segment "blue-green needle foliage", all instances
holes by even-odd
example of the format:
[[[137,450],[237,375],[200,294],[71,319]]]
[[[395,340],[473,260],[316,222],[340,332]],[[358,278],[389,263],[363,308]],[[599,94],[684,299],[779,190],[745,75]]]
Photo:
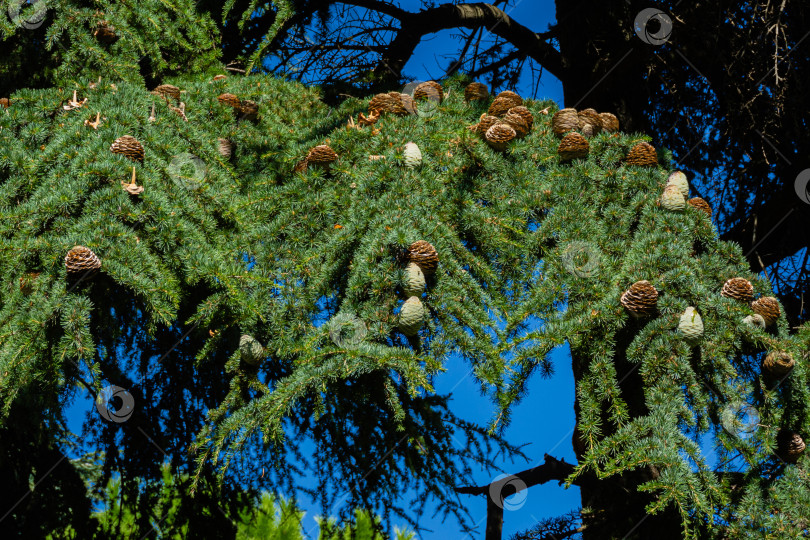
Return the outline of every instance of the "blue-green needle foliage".
[[[6,410],[20,392],[35,390],[52,407],[85,372],[89,387],[99,387],[120,347],[132,349],[166,326],[189,328],[180,357],[161,360],[195,362],[228,384],[203,400],[208,410],[194,445],[199,473],[212,463],[223,473],[234,463],[270,460],[280,477],[305,436],[316,443],[312,466],[319,478],[318,497],[328,505],[336,486],[353,487],[347,506],[385,507],[412,486],[437,498],[447,512],[464,512],[448,487],[469,480],[469,462],[485,462],[490,439],[510,452],[515,449],[452,416],[430,385],[448,353],[461,353],[500,409],[491,431],[504,426],[533,373],[552,374],[548,352],[568,341],[574,357],[581,459],[574,477],[611,477],[651,466],[658,474],[636,488],[653,493],[648,511],[676,508],[687,536],[709,531],[800,530],[807,505],[807,478],[772,456],[779,428],[810,435],[806,333],[791,338],[784,317],[767,333],[742,324],[751,307],[720,295],[724,281],[735,276],[752,280],[756,296],[772,294],[768,281],[751,274],[738,247],[720,241],[709,217],[692,207],[674,213],[658,205],[668,170],[626,165],[624,157],[645,135],[601,133],[592,139],[589,158],[561,163],[549,125],[555,104],[531,101],[535,129],[502,152],[494,151],[470,129],[487,105],[464,103],[460,80],[446,83],[447,98],[437,108],[423,107],[404,117],[383,116],[371,127],[346,124],[369,104],[353,97],[334,110],[320,103],[316,90],[260,76],[166,81],[181,87],[187,121],[164,100],[130,83],[103,80],[93,89],[85,82],[76,87],[82,108],[63,109],[74,88],[18,92],[0,118],[1,278],[8,285],[0,291],[0,390]],[[434,244],[441,262],[421,299],[428,313],[418,337],[408,339],[396,329],[408,246],[418,239]],[[633,321],[620,304],[621,293],[638,280],[648,280],[659,290],[658,311],[648,319]],[[98,278],[76,284],[67,279],[62,258],[76,243],[90,248],[104,261]],[[799,361],[791,374],[775,385],[761,378],[759,363],[765,351],[788,351]],[[702,342],[691,348],[675,328],[685,307],[696,306],[706,326]],[[128,133],[144,144],[145,162],[136,164],[108,150],[113,140]],[[723,422],[746,403],[758,409],[759,422],[744,438]],[[299,165],[313,146],[328,143],[339,156],[329,171]],[[224,91],[259,104],[258,120],[250,121],[216,99]],[[264,346],[264,359],[254,368],[238,349],[241,334],[250,334]],[[348,339],[335,339],[331,318],[338,316],[365,330]],[[403,146],[416,141],[425,159],[419,168],[403,167]],[[132,196],[122,188],[134,165],[143,193]],[[217,153],[218,137],[236,143],[232,160]],[[705,454],[698,441],[712,435],[719,444],[713,456]],[[33,280],[29,292],[18,287],[20,278]],[[101,112],[98,130],[86,124]]]

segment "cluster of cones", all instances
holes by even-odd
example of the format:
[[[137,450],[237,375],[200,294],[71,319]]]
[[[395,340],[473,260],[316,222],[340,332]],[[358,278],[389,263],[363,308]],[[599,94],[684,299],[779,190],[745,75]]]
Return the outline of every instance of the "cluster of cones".
[[[437,268],[439,259],[438,254],[433,245],[426,241],[420,240],[411,244],[406,251],[406,259],[408,263],[405,269],[405,279],[403,285],[403,293],[407,298],[402,307],[399,314],[398,328],[406,336],[411,337],[416,336],[423,325],[426,317],[426,311],[421,301],[420,297],[426,286],[425,276],[433,275]]]
[[[670,211],[680,211],[686,208],[687,205],[697,209],[706,214],[711,220],[712,214],[712,210],[709,204],[703,199],[699,197],[688,198],[690,187],[686,175],[680,171],[673,171],[668,178],[660,200],[661,206]]]
[[[587,158],[590,151],[590,144],[588,139],[603,132],[610,133],[618,132],[620,127],[618,119],[614,114],[607,112],[600,113],[591,108],[578,111],[573,108],[565,108],[556,112],[552,118],[552,131],[561,140],[558,147],[558,154],[562,161]],[[626,164],[635,166],[652,167],[658,164],[657,150],[650,144],[645,141],[640,141],[631,148],[625,159]]]
[[[503,91],[494,98],[486,113],[482,114],[477,124],[469,127],[484,139],[490,147],[498,151],[504,151],[513,140],[522,138],[529,134],[533,128],[534,120],[532,113],[525,107],[522,97],[511,91]],[[478,82],[472,82],[465,89],[465,101],[483,101],[489,99],[489,92],[486,86]]]
[[[741,277],[735,277],[726,281],[721,290],[721,295],[750,305],[755,314],[744,319],[745,324],[762,328],[775,324],[781,316],[781,310],[777,299],[769,296],[753,300],[754,288],[750,281]],[[621,295],[620,303],[634,318],[644,318],[656,313],[659,293],[650,282],[643,280],[635,283]],[[788,351],[773,351],[768,354],[762,362],[761,371],[769,380],[780,380],[790,374],[795,365],[794,357]],[[777,436],[778,445],[776,452],[779,458],[794,464],[805,449],[805,443],[797,432],[782,429]],[[680,317],[678,329],[689,345],[696,345],[703,334],[703,322],[696,309],[690,305]]]
[[[385,114],[391,114],[397,116],[418,115],[418,102],[429,100],[437,104],[441,103],[445,98],[444,91],[439,83],[433,80],[420,83],[414,87],[412,94],[397,92],[380,93],[373,96],[369,103],[368,114],[360,113],[356,124],[351,117],[349,121],[349,127],[359,129],[363,127],[372,126]],[[375,128],[373,134],[380,133]]]

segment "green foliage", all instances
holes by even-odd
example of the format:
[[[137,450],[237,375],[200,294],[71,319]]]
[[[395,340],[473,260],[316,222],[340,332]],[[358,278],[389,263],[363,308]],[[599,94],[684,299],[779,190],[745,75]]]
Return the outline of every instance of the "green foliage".
[[[661,473],[636,487],[653,494],[648,511],[675,508],[682,517],[685,537],[732,522],[736,527],[777,527],[774,501],[784,506],[780,515],[802,515],[801,497],[790,497],[792,469],[772,457],[779,428],[810,434],[807,366],[803,362],[778,386],[763,379],[756,364],[765,350],[787,350],[800,359],[808,343],[789,333],[784,317],[769,332],[747,328],[741,321],[752,309],[718,294],[726,278],[751,278],[757,295],[772,294],[768,281],[751,274],[738,247],[720,241],[710,220],[694,208],[675,214],[657,205],[667,171],[626,165],[624,156],[644,135],[602,133],[592,139],[589,158],[561,164],[550,125],[553,103],[529,101],[536,128],[500,154],[466,128],[483,112],[482,105],[464,103],[459,80],[450,81],[444,103],[401,118],[384,116],[373,127],[347,128],[346,119],[367,107],[366,100],[350,99],[334,110],[320,103],[316,90],[256,75],[210,82],[199,77],[167,80],[181,87],[187,121],[135,83],[104,80],[93,89],[83,80],[75,89],[87,102],[81,109],[62,109],[74,88],[19,91],[0,118],[0,281],[13,285],[0,290],[0,392],[6,413],[21,393],[36,394],[41,408],[56,411],[78,383],[93,391],[131,371],[149,374],[132,389],[174,400],[173,407],[138,421],[151,432],[161,431],[178,455],[189,445],[179,434],[197,429],[195,485],[203,486],[213,464],[221,475],[256,472],[266,462],[273,472],[268,482],[291,484],[302,439],[315,441],[314,456],[306,465],[318,475],[317,495],[325,507],[336,500],[337,486],[353,486],[347,506],[381,510],[384,519],[404,511],[398,500],[410,487],[439,499],[443,511],[463,519],[463,509],[447,488],[469,479],[471,462],[486,463],[491,444],[514,454],[516,449],[449,414],[444,397],[433,395],[432,382],[448,353],[460,353],[500,408],[491,430],[501,429],[533,373],[552,374],[548,352],[567,341],[572,350],[584,452],[574,477],[612,478],[650,466]],[[417,337],[408,339],[397,330],[405,249],[419,239],[433,243],[440,256],[439,270],[422,298],[430,319]],[[633,321],[618,302],[623,290],[644,278],[661,292],[655,318]],[[92,248],[104,262],[95,281],[69,282],[61,259],[75,243]],[[110,142],[124,134],[134,135],[145,146],[145,163],[134,165],[145,192],[130,196],[121,186],[134,164],[109,152]],[[747,402],[759,410],[761,428],[746,438],[722,428],[728,407]],[[701,313],[707,331],[698,349],[689,347],[675,329],[681,312],[691,304]],[[330,171],[296,167],[314,145],[329,143],[340,156]],[[345,341],[330,336],[330,320],[350,314],[368,331],[363,339]],[[259,119],[250,123],[215,98],[226,91],[259,103]],[[267,359],[257,369],[242,362],[237,342],[245,332],[265,345]],[[402,167],[402,148],[411,139],[419,144],[425,161],[417,170]],[[167,396],[175,380],[194,397],[191,405]],[[219,136],[235,141],[233,161],[216,153]],[[699,442],[709,435],[719,442],[716,459],[703,454]],[[203,419],[175,425],[176,411],[191,408]],[[15,285],[30,272],[40,272],[29,295]],[[584,247],[597,263],[585,270],[575,251]],[[85,124],[98,111],[103,119],[97,131]],[[139,365],[127,358],[144,349]],[[156,120],[147,120],[154,102]]]
[[[179,0],[171,3],[158,0],[147,0],[135,3],[102,1],[84,2],[69,0],[52,3],[46,0],[29,5],[18,0],[5,0],[0,4],[4,16],[0,17],[0,39],[4,52],[0,65],[0,96],[5,96],[8,92],[26,87],[42,87],[63,84],[73,85],[81,81],[93,80],[102,75],[117,81],[149,82],[174,73],[199,73],[214,67],[219,57],[219,31],[211,17],[197,9],[197,1]],[[110,44],[96,38],[96,31],[102,24],[112,27],[117,39]],[[14,18],[5,16],[8,9],[19,15]]]

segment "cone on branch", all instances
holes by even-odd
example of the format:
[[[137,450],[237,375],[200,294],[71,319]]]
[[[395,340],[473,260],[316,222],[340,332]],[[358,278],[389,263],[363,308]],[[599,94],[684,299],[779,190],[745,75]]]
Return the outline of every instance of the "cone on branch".
[[[577,111],[572,108],[565,108],[556,112],[552,117],[552,132],[559,138],[563,138],[567,133],[577,130],[579,123],[579,119]]]
[[[405,106],[410,104],[410,110],[413,110],[412,99],[408,96],[408,100],[403,100],[403,95],[398,92],[376,94],[371,100],[369,104],[369,111],[373,114],[389,113],[401,116],[409,114],[409,109]]]
[[[620,301],[625,308],[633,317],[638,318],[646,317],[652,314],[656,311],[657,307],[658,292],[652,284],[644,279],[635,283],[626,291],[622,295]]]
[[[473,82],[466,86],[464,96],[465,101],[467,102],[479,100],[487,100],[489,97],[489,93],[488,88],[485,84],[478,82]]]
[[[486,130],[485,139],[488,145],[495,150],[500,151],[505,151],[509,143],[517,137],[516,131],[509,125],[505,123],[498,123]]]
[[[695,197],[688,200],[687,203],[690,206],[699,210],[703,212],[710,218],[712,217],[712,210],[709,204],[703,199],[699,197]]]
[[[78,275],[76,274],[92,275],[101,268],[101,260],[96,256],[94,252],[88,248],[83,246],[74,246],[67,254],[64,259],[66,270],[69,275]]]
[[[613,114],[608,112],[600,113],[599,114],[602,126],[602,130],[606,132],[613,133],[618,132],[620,128],[619,122],[617,117]]]
[[[799,433],[789,430],[780,430],[776,438],[777,442],[776,455],[787,463],[795,464],[805,450],[806,445],[803,439]]]
[[[10,106],[10,102],[9,98],[2,97],[4,98],[0,98],[0,106],[4,108],[8,108]]]
[[[752,302],[751,306],[754,312],[762,317],[768,327],[769,326],[777,322],[781,314],[780,307],[777,298],[768,296],[769,297],[762,297]]]
[[[487,113],[492,116],[500,117],[504,115],[513,107],[522,105],[522,100],[518,101],[508,96],[503,96],[499,97],[496,97],[490,105]]]
[[[220,103],[229,106],[237,110],[241,108],[241,101],[236,95],[229,93],[223,93],[216,98]]]
[[[527,126],[529,131],[531,131],[533,127],[534,118],[531,112],[524,106],[520,105],[511,108],[507,112],[507,116],[511,114],[518,115],[523,119]]]
[[[512,112],[514,108],[511,108],[504,116],[500,122],[511,127],[515,132],[517,138],[523,138],[528,134],[530,129],[527,123],[521,115],[516,113]]]
[[[725,282],[721,291],[721,295],[725,297],[735,299],[745,303],[750,303],[753,296],[753,286],[747,279],[739,277],[729,279]]]
[[[143,163],[144,159],[144,149],[138,140],[128,134],[117,139],[112,143],[110,148],[111,152],[122,155],[133,161]]]
[[[564,136],[560,142],[557,151],[562,161],[566,161],[574,159],[582,159],[587,158],[589,151],[589,144],[587,139],[582,135],[575,132],[571,132]]]
[[[318,145],[310,150],[305,160],[308,165],[312,165],[320,168],[329,173],[332,164],[338,159],[338,155],[329,145]]]
[[[416,296],[412,296],[405,301],[400,311],[399,316],[398,327],[403,334],[409,337],[416,336],[423,325],[426,316],[424,307],[420,299]]]
[[[413,142],[407,142],[403,150],[403,163],[407,168],[412,169],[419,167],[422,162],[422,154],[417,144]]]
[[[161,96],[165,98],[170,98],[175,100],[179,102],[181,94],[180,89],[176,86],[168,84],[161,84],[155,88],[152,92],[153,94]]]
[[[750,315],[743,318],[743,323],[751,328],[755,328],[764,329],[766,325],[764,318],[758,314],[753,314],[755,315]]]
[[[795,361],[790,353],[783,351],[773,351],[768,354],[763,361],[762,366],[762,372],[773,378],[781,378],[789,374],[795,366]]]
[[[407,257],[408,261],[417,264],[426,276],[434,274],[437,268],[439,259],[438,254],[433,245],[426,241],[422,240],[418,240],[409,246],[407,252]]]
[[[631,148],[625,160],[628,165],[641,166],[654,166],[658,164],[657,153],[653,146],[646,142],[639,142]]]
[[[688,180],[686,176],[683,172],[679,171],[673,171],[668,177],[666,186],[674,186],[678,188],[686,199],[689,195],[689,185]]]
[[[241,359],[247,364],[253,366],[258,366],[265,357],[265,349],[258,340],[247,334],[243,334],[240,338],[239,347]]]
[[[582,135],[588,138],[596,135],[602,131],[602,121],[598,113],[594,109],[590,108],[577,113],[578,118],[577,129]]]
[[[218,147],[217,147],[219,154],[227,159],[230,159],[232,155],[235,148],[235,144],[230,140],[226,138],[218,138]]]
[[[496,99],[501,98],[505,98],[511,100],[516,104],[513,106],[523,106],[523,98],[518,94],[512,91],[505,90],[496,95]]]
[[[240,119],[251,121],[255,121],[257,118],[259,107],[257,103],[253,101],[249,100],[242,100],[237,114]]]
[[[426,99],[435,100],[439,102],[443,101],[444,95],[441,85],[435,81],[432,80],[423,82],[416,86],[413,92],[413,100],[422,100]]]
[[[482,137],[485,137],[487,130],[491,127],[498,123],[500,119],[494,116],[489,115],[485,113],[481,115],[478,123],[475,127],[475,131]]]
[[[686,206],[686,201],[680,189],[676,186],[672,185],[668,185],[663,192],[660,200],[661,206],[670,211],[682,211]]]
[[[702,337],[704,332],[704,327],[702,319],[700,315],[694,307],[691,306],[686,308],[682,315],[680,316],[678,328],[680,332],[684,337],[684,340],[691,345],[694,345],[698,343]]]
[[[403,292],[406,297],[421,296],[425,289],[426,283],[424,273],[417,263],[413,262],[409,262],[405,269],[403,284]]]

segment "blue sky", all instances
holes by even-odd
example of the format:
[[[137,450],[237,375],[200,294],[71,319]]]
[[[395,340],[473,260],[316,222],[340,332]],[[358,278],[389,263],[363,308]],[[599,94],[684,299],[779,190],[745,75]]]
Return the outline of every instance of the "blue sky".
[[[542,463],[544,452],[572,463],[576,462],[570,441],[574,424],[573,402],[574,392],[570,355],[566,346],[551,353],[556,373],[551,379],[534,378],[528,385],[529,393],[514,411],[512,422],[504,434],[511,444],[526,445],[523,449],[532,462],[497,463],[504,471],[517,472]],[[577,488],[565,489],[553,482],[542,486],[534,486],[523,495],[516,495],[513,501],[524,500],[517,510],[504,512],[504,538],[533,526],[541,519],[560,515],[579,507],[579,492]],[[446,365],[447,371],[439,376],[436,382],[436,391],[442,394],[452,394],[451,406],[454,413],[465,420],[486,424],[493,416],[494,408],[489,399],[480,395],[479,388],[467,364],[460,358],[452,357]],[[441,77],[451,55],[457,50],[457,41],[451,36],[459,31],[447,31],[426,37],[404,70],[407,75],[421,81]],[[512,18],[536,31],[545,31],[554,20],[554,5],[552,1],[518,0],[517,5],[505,9]],[[426,518],[421,524],[432,532],[420,534],[419,539],[440,538],[450,539],[463,538],[456,523]],[[80,395],[68,412],[69,426],[76,433],[81,431],[80,426],[86,411],[95,405],[90,397]],[[562,84],[555,78],[545,73],[540,82],[538,98],[549,98],[562,104]],[[466,504],[475,522],[481,522],[477,538],[483,538],[483,524],[487,507],[483,497],[462,496],[461,501]],[[307,511],[304,523],[306,531],[313,530],[319,508],[310,501],[300,500],[299,504]],[[520,82],[517,91],[525,96],[530,95],[533,82],[527,74]],[[495,477],[482,470],[475,474],[476,485],[488,484]],[[399,3],[404,9],[419,10],[419,1],[407,0]]]

